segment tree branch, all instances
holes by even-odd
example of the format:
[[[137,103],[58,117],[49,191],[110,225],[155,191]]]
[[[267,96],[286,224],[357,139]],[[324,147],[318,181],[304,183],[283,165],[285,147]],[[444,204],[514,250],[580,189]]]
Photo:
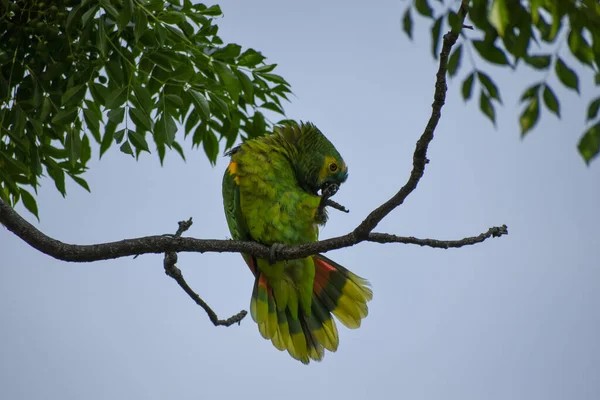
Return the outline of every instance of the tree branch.
[[[413,156],[413,167],[407,182],[394,196],[370,213],[353,231],[348,234],[312,243],[292,246],[283,246],[277,252],[273,260],[286,260],[306,257],[315,254],[352,246],[364,241],[380,243],[397,243],[412,244],[437,248],[454,248],[479,243],[491,237],[499,237],[508,233],[506,226],[495,227],[480,235],[459,240],[447,241],[397,236],[385,233],[371,233],[378,223],[403,202],[417,186],[424,173],[425,166],[429,161],[426,156],[428,147],[434,136],[435,129],[441,117],[441,110],[445,102],[447,87],[445,78],[449,54],[458,37],[459,32],[452,31],[444,35],[437,74],[431,115],[423,133],[417,143]],[[16,235],[36,249],[57,259],[73,262],[88,262],[112,259],[135,255],[154,253],[198,252],[228,252],[245,253],[261,258],[269,259],[272,255],[269,247],[253,242],[226,240],[198,239],[173,235],[151,236],[108,243],[88,245],[78,245],[68,244],[49,237],[24,220],[17,212],[0,199],[0,222]],[[467,12],[468,0],[463,0],[458,15],[462,26]],[[330,202],[329,206],[339,209],[346,210],[334,202]],[[182,287],[196,302],[202,306],[192,294],[180,283]]]
[[[204,309],[212,323],[216,326],[230,326],[235,323],[240,323],[243,318],[247,315],[247,311],[243,310],[229,318],[225,320],[220,320],[216,314],[206,302],[196,293],[190,287],[185,280],[180,269],[176,265],[178,258],[176,252],[166,252],[163,264],[166,275],[174,279],[179,285],[198,305]],[[193,223],[191,217],[188,221],[179,221],[179,228],[173,237],[177,238],[181,237],[181,234],[189,229]]]

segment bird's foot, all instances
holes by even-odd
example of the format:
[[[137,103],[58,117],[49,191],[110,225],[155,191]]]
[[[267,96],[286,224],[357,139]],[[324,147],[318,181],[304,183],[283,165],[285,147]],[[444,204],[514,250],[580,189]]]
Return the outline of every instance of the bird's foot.
[[[274,264],[276,259],[281,253],[281,252],[285,246],[284,244],[278,243],[273,243],[270,248],[269,256],[269,260],[268,260],[270,265]]]

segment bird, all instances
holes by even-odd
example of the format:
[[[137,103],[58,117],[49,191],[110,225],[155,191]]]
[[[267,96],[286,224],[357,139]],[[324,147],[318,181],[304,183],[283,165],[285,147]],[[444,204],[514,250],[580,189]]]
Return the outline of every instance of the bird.
[[[348,178],[348,167],[335,147],[313,123],[289,120],[285,123],[275,126],[272,132],[243,142],[226,153],[230,160],[223,177],[222,190],[225,214],[232,239],[257,242],[271,247],[272,252],[284,245],[296,245],[318,241],[320,227],[327,222],[326,202]],[[324,255],[320,254],[298,259],[273,261],[241,253],[254,277],[254,285],[251,298],[250,313],[261,335],[281,351],[287,350],[290,356],[304,364],[323,359],[325,351],[335,352],[339,345],[339,335],[333,316],[348,328],[357,329],[368,314],[368,302],[374,297],[370,283]]]

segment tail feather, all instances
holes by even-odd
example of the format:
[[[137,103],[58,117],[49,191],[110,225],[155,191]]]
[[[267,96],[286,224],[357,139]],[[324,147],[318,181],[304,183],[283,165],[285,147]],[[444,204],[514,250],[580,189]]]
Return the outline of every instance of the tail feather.
[[[262,337],[271,340],[274,346],[281,351],[286,350],[294,358],[307,365],[311,360],[322,361],[325,349],[335,353],[339,345],[338,331],[333,315],[348,328],[358,328],[361,324],[361,320],[368,315],[367,302],[371,300],[373,295],[369,282],[322,255],[315,255],[313,259],[315,267],[315,274],[312,299],[308,312],[299,303],[298,293],[290,286],[282,290],[271,285],[266,275],[253,268],[256,278],[250,308],[252,318],[257,323]],[[281,302],[278,296],[286,292]]]

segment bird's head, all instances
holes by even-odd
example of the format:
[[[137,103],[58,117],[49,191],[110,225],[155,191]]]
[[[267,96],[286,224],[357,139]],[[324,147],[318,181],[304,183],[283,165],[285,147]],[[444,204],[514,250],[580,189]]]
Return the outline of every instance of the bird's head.
[[[306,123],[289,121],[284,125],[276,128],[276,131],[290,143],[294,145],[295,152],[293,165],[296,171],[296,176],[300,185],[308,192],[315,195],[332,185],[340,186],[348,178],[348,168],[338,151],[314,124],[307,122]]]

